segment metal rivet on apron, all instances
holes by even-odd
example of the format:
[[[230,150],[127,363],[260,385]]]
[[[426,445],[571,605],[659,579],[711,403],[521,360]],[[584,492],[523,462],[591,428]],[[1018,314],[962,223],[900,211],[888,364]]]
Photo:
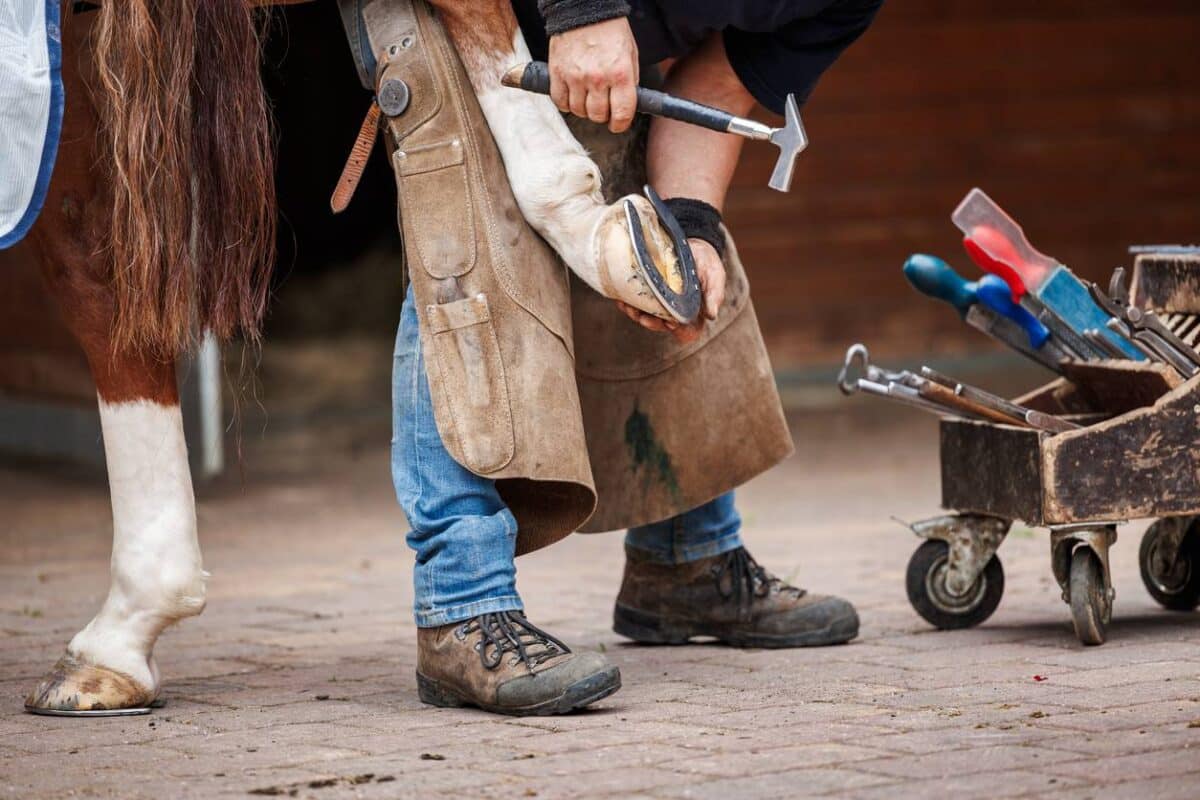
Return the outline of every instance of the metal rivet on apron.
[[[396,78],[387,78],[381,84],[377,93],[377,101],[381,110],[390,118],[398,117],[406,111],[409,106],[411,94],[408,86],[403,80]]]

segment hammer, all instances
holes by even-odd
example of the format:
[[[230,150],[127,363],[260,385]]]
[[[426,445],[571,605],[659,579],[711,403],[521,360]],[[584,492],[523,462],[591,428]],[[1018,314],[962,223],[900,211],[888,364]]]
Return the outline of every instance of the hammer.
[[[789,190],[797,156],[807,147],[808,140],[794,95],[789,94],[785,103],[785,126],[775,129],[754,120],[735,116],[719,109],[644,87],[637,87],[637,111],[644,113],[676,120],[724,133],[731,133],[753,140],[769,141],[781,150],[769,182],[771,188],[784,193]],[[550,93],[550,78],[548,64],[535,61],[513,67],[500,78],[503,85],[546,95]]]

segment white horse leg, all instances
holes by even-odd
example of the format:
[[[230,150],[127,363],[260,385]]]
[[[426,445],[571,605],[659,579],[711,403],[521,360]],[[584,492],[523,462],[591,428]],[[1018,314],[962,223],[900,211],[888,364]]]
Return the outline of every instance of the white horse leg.
[[[504,162],[513,193],[526,220],[549,242],[570,269],[597,292],[658,316],[671,317],[644,282],[635,259],[624,209],[625,199],[632,201],[659,271],[674,291],[683,289],[683,276],[667,232],[662,228],[650,203],[643,197],[631,196],[609,206],[602,197],[600,169],[570,132],[558,109],[548,97],[502,86],[501,75],[514,65],[532,60],[509,3],[456,0],[435,0],[465,67]]]
[[[179,404],[148,399],[105,400],[101,396],[100,407],[112,501],[114,527],[110,591],[99,613],[72,639],[63,658],[30,695],[27,704],[34,708],[76,711],[128,708],[148,705],[157,695],[161,680],[153,656],[154,643],[165,628],[180,619],[201,613],[205,604],[205,578],[197,536],[193,493]]]

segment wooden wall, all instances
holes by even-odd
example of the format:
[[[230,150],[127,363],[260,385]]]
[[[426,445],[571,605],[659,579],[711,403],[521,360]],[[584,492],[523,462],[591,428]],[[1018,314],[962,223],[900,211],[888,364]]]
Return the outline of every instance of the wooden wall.
[[[781,195],[765,188],[775,148],[750,144],[726,211],[750,271],[760,315],[778,367],[831,362],[854,340],[867,341],[878,354],[962,353],[987,345],[947,307],[916,295],[903,280],[899,267],[912,251],[943,255],[972,278],[976,276],[948,216],[967,190],[978,184],[1022,222],[1035,245],[1087,276],[1099,278],[1129,260],[1125,247],[1136,242],[1200,242],[1200,3],[1194,0],[888,0],[875,25],[830,71],[803,113],[812,144],[801,157],[792,194]]]

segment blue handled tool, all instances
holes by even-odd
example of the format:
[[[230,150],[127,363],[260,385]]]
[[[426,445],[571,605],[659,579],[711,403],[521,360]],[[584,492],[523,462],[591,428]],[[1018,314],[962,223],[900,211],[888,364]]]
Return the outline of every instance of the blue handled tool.
[[[1011,292],[1007,283],[998,276],[989,274],[981,278],[976,285],[976,295],[982,304],[1019,325],[1027,335],[1031,346],[1036,349],[1041,348],[1050,337],[1051,333],[1049,329],[1025,308],[1013,302]]]
[[[903,271],[906,278],[917,290],[928,296],[945,301],[955,308],[961,316],[965,317],[970,307],[978,301],[976,294],[976,283],[967,281],[943,260],[934,256],[922,254],[914,254],[904,264]]]
[[[907,259],[903,269],[906,279],[921,293],[947,302],[962,316],[967,324],[988,336],[995,339],[1055,372],[1062,373],[1060,361],[1072,357],[1050,344],[1040,349],[1028,345],[1026,332],[1014,322],[979,301],[977,283],[967,281],[942,259],[930,255],[918,254]]]

